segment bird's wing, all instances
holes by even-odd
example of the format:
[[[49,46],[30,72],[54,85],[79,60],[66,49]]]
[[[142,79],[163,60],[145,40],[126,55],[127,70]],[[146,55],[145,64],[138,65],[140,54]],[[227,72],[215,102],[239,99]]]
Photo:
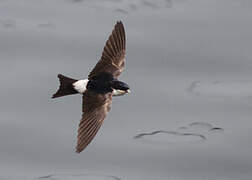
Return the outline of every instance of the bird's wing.
[[[118,78],[118,77],[121,73],[123,70],[125,62],[126,44],[125,32],[124,27],[121,21],[119,21],[115,26],[110,36],[109,37],[103,50],[102,56],[101,58],[96,65],[89,75],[89,79],[98,76],[103,73],[107,73],[112,74],[114,78]]]
[[[87,91],[83,94],[83,104],[82,109],[83,113],[82,118],[79,124],[78,135],[77,145],[76,148],[76,152],[79,153],[85,149],[95,136],[97,132],[101,126],[105,118],[111,107],[112,97],[112,93],[102,94],[98,94],[93,92]]]

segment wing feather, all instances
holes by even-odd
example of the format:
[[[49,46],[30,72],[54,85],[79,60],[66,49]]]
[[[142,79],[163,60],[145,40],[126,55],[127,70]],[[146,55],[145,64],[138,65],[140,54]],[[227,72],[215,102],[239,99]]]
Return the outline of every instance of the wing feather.
[[[100,127],[101,127],[101,123],[96,123],[89,131],[85,137],[87,138],[81,140],[80,142],[82,143],[78,144],[79,147],[83,147],[80,149],[80,152],[86,148],[95,136],[97,133]]]
[[[92,92],[86,91],[83,95],[83,113],[82,118],[79,124],[77,140],[76,152],[79,153],[85,149],[96,135],[104,120],[108,111],[110,110],[110,106],[112,101],[112,95],[111,93],[105,94],[99,94]]]
[[[117,53],[118,52],[120,51],[120,43],[119,45],[120,42],[119,37],[117,35],[117,30],[115,30],[114,33],[113,32],[111,38],[113,41],[114,47]]]
[[[120,32],[118,28],[116,28],[115,31],[114,35],[115,37],[113,38],[117,39],[116,44],[119,52],[122,48],[122,44],[120,34]]]
[[[107,41],[102,53],[102,57],[101,58],[96,65],[89,75],[89,79],[98,76],[102,73],[108,73],[112,74],[114,78],[118,78],[118,77],[121,73],[123,70],[125,62],[126,44],[125,32],[124,27],[121,21],[119,21],[115,26],[112,32]]]

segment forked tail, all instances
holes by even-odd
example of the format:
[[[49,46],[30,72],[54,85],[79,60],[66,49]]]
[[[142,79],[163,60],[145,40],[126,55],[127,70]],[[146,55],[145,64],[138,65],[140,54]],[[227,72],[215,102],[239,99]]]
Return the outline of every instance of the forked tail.
[[[60,86],[58,90],[52,97],[52,98],[56,98],[64,96],[79,93],[74,89],[73,84],[74,82],[79,81],[71,78],[68,78],[68,77],[61,75],[63,74],[58,74],[58,77],[60,82]]]

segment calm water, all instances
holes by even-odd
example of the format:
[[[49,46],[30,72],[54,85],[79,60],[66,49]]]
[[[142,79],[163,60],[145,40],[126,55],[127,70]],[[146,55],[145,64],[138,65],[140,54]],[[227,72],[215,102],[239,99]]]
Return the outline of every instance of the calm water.
[[[134,1],[114,0],[0,0],[0,80],[1,84],[0,103],[0,180],[40,179],[45,180],[80,180],[197,180],[250,180],[252,175],[251,111],[252,107],[252,35],[252,2],[248,0],[141,0]],[[77,95],[53,100],[49,98],[58,87],[57,73],[61,73],[74,78],[85,78],[101,56],[102,49],[108,36],[117,20],[122,20],[125,26],[127,39],[127,67],[120,78],[131,86],[132,93],[126,96],[114,98],[111,110],[97,136],[84,152],[76,154],[74,150],[78,124],[81,117],[81,96]]]

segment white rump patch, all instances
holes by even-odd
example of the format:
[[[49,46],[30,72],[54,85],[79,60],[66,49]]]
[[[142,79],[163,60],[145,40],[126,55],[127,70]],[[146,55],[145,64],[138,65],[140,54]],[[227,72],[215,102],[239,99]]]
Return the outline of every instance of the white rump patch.
[[[78,80],[77,82],[73,83],[73,85],[74,89],[80,93],[84,93],[85,92],[87,88],[86,87],[88,83],[89,80],[87,79],[83,79],[85,80]]]

